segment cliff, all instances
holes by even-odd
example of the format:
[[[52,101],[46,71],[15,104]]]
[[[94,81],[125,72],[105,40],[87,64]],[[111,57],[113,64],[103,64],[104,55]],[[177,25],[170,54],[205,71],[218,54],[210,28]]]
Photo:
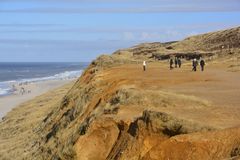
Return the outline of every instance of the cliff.
[[[240,103],[238,97],[240,91],[239,74],[227,71],[228,63],[219,67],[219,63],[209,63],[209,72],[204,72],[200,74],[195,74],[189,71],[190,64],[186,61],[185,68],[172,71],[168,71],[168,63],[155,61],[151,57],[155,48],[171,47],[176,48],[188,42],[189,38],[181,42],[172,42],[164,44],[157,43],[145,44],[128,49],[120,50],[109,56],[101,56],[91,63],[82,75],[68,91],[61,91],[57,97],[54,93],[43,95],[42,99],[38,98],[21,107],[22,111],[13,115],[7,115],[0,124],[0,134],[4,142],[0,148],[4,148],[11,142],[11,147],[7,147],[0,158],[5,159],[42,159],[66,160],[75,159],[87,160],[94,159],[144,159],[148,160],[161,159],[233,159],[240,156],[240,141],[239,128],[240,120],[238,107]],[[30,109],[38,111],[39,102],[45,110],[38,116],[37,121],[34,117],[36,113],[31,113]],[[146,72],[142,71],[141,59],[150,59]],[[21,125],[31,118],[35,121],[25,128]],[[207,35],[200,35],[205,40],[199,42],[206,44],[208,40]],[[12,140],[14,136],[19,144],[14,147]],[[196,44],[197,37],[192,37],[190,40]],[[26,117],[19,117],[23,112],[27,112]],[[9,125],[17,124],[15,128],[9,129]],[[233,46],[239,49],[237,41]],[[146,50],[143,52],[136,54],[139,50]],[[217,32],[213,36],[220,37]],[[16,149],[24,145],[24,149]],[[9,132],[15,132],[17,127],[17,132],[13,134]],[[212,47],[208,51],[216,49]],[[20,138],[19,135],[25,136]]]

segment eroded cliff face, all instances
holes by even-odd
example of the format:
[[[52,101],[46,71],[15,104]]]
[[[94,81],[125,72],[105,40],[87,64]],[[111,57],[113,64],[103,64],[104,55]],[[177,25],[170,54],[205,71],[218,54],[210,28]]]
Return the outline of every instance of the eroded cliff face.
[[[54,110],[50,112],[40,125],[37,127],[36,132],[39,136],[34,146],[34,151],[33,156],[37,159],[41,158],[44,159],[74,159],[76,156],[76,152],[74,146],[78,139],[82,136],[86,134],[91,123],[103,115],[112,114],[117,113],[118,107],[118,90],[121,85],[125,81],[106,81],[102,79],[101,72],[107,67],[111,67],[123,63],[124,59],[119,58],[115,58],[111,56],[102,56],[91,64],[86,70],[81,77],[63,99],[60,106],[57,106]],[[109,150],[111,149],[109,146]]]
[[[108,119],[100,119],[92,124],[86,136],[80,137],[77,143],[76,143],[77,159],[132,159],[136,160],[140,159],[148,160],[171,159],[223,159],[231,159],[238,158],[239,154],[239,128],[235,128],[226,130],[216,131],[212,128],[202,126],[186,121],[174,118],[167,114],[158,112],[144,111],[143,115],[133,122],[128,125],[123,122],[117,124]],[[111,126],[108,125],[109,129],[104,126],[112,122]],[[109,153],[109,146],[111,150]],[[91,138],[94,141],[90,141]]]
[[[141,159],[153,160],[158,159],[220,159],[233,158],[240,155],[240,129],[236,128],[221,130],[217,127],[207,123],[202,123],[186,117],[180,117],[175,114],[171,115],[172,111],[179,108],[191,112],[196,109],[207,107],[211,104],[200,99],[169,92],[161,91],[154,84],[154,79],[148,82],[142,76],[138,77],[138,73],[129,77],[123,76],[121,72],[127,72],[131,75],[131,66],[119,70],[116,66],[126,63],[135,65],[136,61],[123,58],[119,55],[113,56],[103,56],[99,58],[91,64],[62,100],[61,104],[53,109],[46,117],[41,124],[36,127],[35,132],[38,136],[35,140],[30,158],[35,159],[77,159],[81,160],[108,159],[130,159],[134,160]],[[170,85],[174,82],[169,81],[164,85]],[[142,72],[140,68],[139,74]]]

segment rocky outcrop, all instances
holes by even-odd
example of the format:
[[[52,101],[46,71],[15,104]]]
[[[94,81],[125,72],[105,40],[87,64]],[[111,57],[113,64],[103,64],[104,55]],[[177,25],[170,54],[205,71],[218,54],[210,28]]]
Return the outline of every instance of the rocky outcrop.
[[[115,145],[112,149],[112,151],[106,159],[142,159],[145,155],[147,153],[155,146],[167,140],[171,137],[178,135],[185,134],[202,131],[207,131],[214,130],[214,128],[204,126],[184,120],[173,117],[165,113],[159,112],[148,111],[144,111],[142,116],[138,118],[133,122],[126,126],[122,127],[121,133]]]
[[[116,123],[113,119],[108,118],[96,120],[90,127],[87,134],[79,138],[79,139],[75,146],[79,159],[115,159],[113,160],[122,159],[146,159],[148,160],[167,159],[233,159],[239,157],[240,138],[238,134],[239,132],[239,128],[235,128],[217,131],[213,128],[201,125],[184,120],[175,118],[165,113],[149,111],[144,111],[143,115],[129,125],[121,121]]]
[[[225,159],[239,159],[240,153],[239,155],[240,141],[239,136],[240,128],[233,128],[229,129],[218,131],[199,133],[189,134],[185,135],[181,135],[170,138],[167,140],[154,146],[143,158],[148,160],[169,159],[193,159],[191,160],[198,159],[214,160]]]
[[[104,160],[110,154],[111,150],[118,139],[120,132],[118,125],[115,121],[110,118],[101,118],[93,122],[85,135],[79,137],[79,138],[75,145],[76,157],[76,159],[86,160],[93,159],[97,159],[101,160],[102,159]]]
[[[226,159],[230,159],[239,158],[239,149],[240,145],[239,128],[234,128],[222,130],[216,130],[210,127],[202,126],[184,120],[180,120],[163,113],[160,113],[145,111],[140,119],[142,120],[147,127],[148,132],[150,129],[151,134],[158,133],[168,137],[164,140],[158,141],[157,139],[155,143],[151,148],[142,158],[143,159],[151,160],[164,159]]]

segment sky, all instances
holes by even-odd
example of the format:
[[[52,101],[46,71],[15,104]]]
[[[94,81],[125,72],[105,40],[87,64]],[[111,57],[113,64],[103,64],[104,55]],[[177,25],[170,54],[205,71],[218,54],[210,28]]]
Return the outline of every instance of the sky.
[[[94,59],[101,54],[109,54],[118,49],[130,47],[140,43],[149,42],[163,42],[181,40],[189,36],[224,29],[240,26],[240,0],[142,0],[0,0],[0,62],[88,62]]]

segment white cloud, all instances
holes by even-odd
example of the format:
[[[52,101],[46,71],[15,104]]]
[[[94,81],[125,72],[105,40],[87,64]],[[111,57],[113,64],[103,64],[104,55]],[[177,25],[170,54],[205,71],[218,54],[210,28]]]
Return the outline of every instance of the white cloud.
[[[153,40],[160,39],[161,35],[160,33],[154,32],[142,32],[140,38],[142,40]]]
[[[179,31],[175,30],[167,30],[166,33],[167,36],[172,37],[177,37],[182,35]]]
[[[133,32],[124,32],[123,35],[123,39],[126,40],[135,40],[135,36],[134,36]]]

